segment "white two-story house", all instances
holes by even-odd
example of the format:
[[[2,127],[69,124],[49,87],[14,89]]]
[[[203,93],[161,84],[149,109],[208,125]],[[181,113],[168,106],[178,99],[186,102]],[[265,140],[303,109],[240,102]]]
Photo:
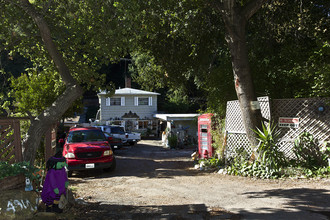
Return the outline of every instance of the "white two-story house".
[[[106,92],[102,92],[98,93],[100,108],[96,118],[100,124],[112,124],[121,125],[125,127],[127,131],[137,131],[150,133],[157,134],[158,130],[158,120],[152,116],[157,113],[157,96],[161,94],[153,92],[129,88],[124,88],[122,89],[116,89],[114,96],[109,97]]]

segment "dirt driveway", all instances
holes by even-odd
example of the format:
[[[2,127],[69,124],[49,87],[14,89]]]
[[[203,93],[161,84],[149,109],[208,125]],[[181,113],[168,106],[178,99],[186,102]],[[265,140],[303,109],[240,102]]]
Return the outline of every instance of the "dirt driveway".
[[[260,180],[203,172],[193,169],[193,163],[190,158],[193,149],[171,150],[160,147],[158,141],[142,141],[135,146],[122,149],[116,152],[117,168],[113,173],[94,172],[76,173],[70,180],[71,185],[81,201],[89,202],[90,206],[85,206],[84,214],[82,219],[330,219],[330,179],[316,180]]]

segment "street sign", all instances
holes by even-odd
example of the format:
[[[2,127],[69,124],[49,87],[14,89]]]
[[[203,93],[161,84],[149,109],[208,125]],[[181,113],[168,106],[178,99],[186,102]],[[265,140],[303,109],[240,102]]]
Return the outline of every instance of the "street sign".
[[[294,128],[298,128],[299,126],[299,118],[283,117],[279,117],[279,127]]]

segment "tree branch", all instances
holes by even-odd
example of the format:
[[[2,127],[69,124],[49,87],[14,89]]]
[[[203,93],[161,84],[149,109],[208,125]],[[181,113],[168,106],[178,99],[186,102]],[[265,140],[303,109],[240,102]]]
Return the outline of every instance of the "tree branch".
[[[252,0],[254,1],[250,1],[243,7],[242,14],[246,19],[247,20],[248,20],[259,10],[262,5],[268,1],[269,0]]]
[[[61,77],[63,81],[67,86],[72,85],[78,85],[78,84],[71,74],[70,71],[65,63],[63,58],[57,49],[51,37],[51,33],[47,23],[46,23],[44,19],[34,8],[28,0],[20,0],[18,1],[4,0],[10,3],[13,3],[24,10],[34,21],[35,23],[38,27],[40,31],[40,35],[43,41],[45,46],[51,57],[55,65],[58,70]]]
[[[221,1],[213,0],[209,0],[211,1],[207,2],[206,6],[215,8],[217,12],[218,11],[220,14],[224,14],[225,12],[223,5],[223,2]]]
[[[30,111],[26,111],[27,114],[31,122],[35,119],[35,118]]]

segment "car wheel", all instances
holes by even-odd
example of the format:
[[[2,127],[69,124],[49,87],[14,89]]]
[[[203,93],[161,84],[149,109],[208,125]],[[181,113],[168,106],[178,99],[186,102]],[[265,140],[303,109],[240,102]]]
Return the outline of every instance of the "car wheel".
[[[109,168],[105,168],[104,171],[107,172],[111,172],[115,170],[116,168],[116,161],[115,157],[112,164]]]

